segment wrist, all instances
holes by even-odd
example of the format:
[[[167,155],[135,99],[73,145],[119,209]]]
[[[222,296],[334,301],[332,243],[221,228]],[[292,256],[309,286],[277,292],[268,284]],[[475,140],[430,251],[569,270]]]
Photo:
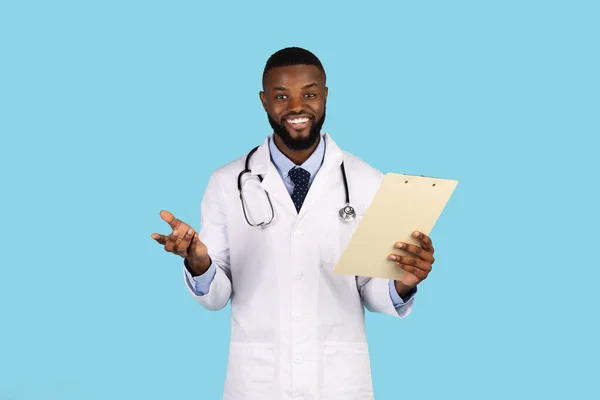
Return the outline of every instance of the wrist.
[[[415,286],[409,286],[404,284],[400,281],[397,280],[393,283],[395,284],[395,288],[398,294],[401,298],[403,298],[413,291],[415,288]]]
[[[187,258],[183,261],[186,267],[193,277],[199,276],[204,274],[209,268],[212,262],[208,255],[201,258]]]

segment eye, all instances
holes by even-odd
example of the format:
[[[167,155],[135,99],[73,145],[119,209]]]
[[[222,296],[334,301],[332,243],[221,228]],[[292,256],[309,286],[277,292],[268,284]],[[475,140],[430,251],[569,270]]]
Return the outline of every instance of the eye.
[[[287,96],[285,95],[277,95],[274,97],[278,100],[283,100],[287,98]]]
[[[317,96],[316,95],[315,93],[314,93],[308,93],[304,96],[311,99]]]

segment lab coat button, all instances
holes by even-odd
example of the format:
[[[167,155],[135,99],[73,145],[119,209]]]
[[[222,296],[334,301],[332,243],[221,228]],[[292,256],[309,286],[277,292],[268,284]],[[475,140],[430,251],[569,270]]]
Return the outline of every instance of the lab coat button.
[[[296,356],[294,360],[295,363],[298,364],[302,363],[303,361],[303,357],[301,356]]]
[[[304,273],[300,272],[298,273],[297,273],[295,277],[297,281],[298,280],[301,280],[303,278],[303,274]]]
[[[296,237],[300,237],[302,236],[302,232],[298,230],[294,232],[294,236]]]
[[[301,321],[302,317],[300,314],[295,314],[294,317],[294,321]]]

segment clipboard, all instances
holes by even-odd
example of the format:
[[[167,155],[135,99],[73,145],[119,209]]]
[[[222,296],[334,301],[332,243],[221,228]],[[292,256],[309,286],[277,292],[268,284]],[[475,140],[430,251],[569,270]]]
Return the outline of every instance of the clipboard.
[[[458,184],[456,180],[402,174],[388,173],[384,177],[376,194],[334,268],[332,272],[338,274],[398,280],[402,279],[405,273],[396,263],[387,259],[388,255],[392,253],[404,256],[415,257],[415,255],[394,247],[395,243],[399,241],[411,244],[420,245],[419,240],[411,236],[415,230],[429,235]]]

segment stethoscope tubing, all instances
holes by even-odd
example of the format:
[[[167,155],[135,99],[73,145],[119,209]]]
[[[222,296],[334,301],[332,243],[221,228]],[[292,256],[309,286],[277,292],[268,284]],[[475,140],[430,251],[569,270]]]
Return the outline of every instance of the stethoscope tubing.
[[[237,184],[244,215],[248,224],[252,226],[259,226],[268,225],[272,220],[274,216],[274,210],[268,192],[266,194],[271,207],[272,213],[271,219],[267,222],[263,222],[259,224],[254,225],[250,223],[247,217],[242,194],[242,185],[241,180],[243,175],[250,172],[249,163],[250,159],[259,147],[260,146],[256,146],[247,154],[245,162],[245,168],[238,176]],[[350,204],[349,187],[346,174],[344,162],[342,161],[340,166],[344,185],[346,205],[340,209],[339,214],[342,220],[347,221],[352,221],[355,217],[355,212],[353,208]],[[261,175],[257,175],[262,183],[263,178]]]

